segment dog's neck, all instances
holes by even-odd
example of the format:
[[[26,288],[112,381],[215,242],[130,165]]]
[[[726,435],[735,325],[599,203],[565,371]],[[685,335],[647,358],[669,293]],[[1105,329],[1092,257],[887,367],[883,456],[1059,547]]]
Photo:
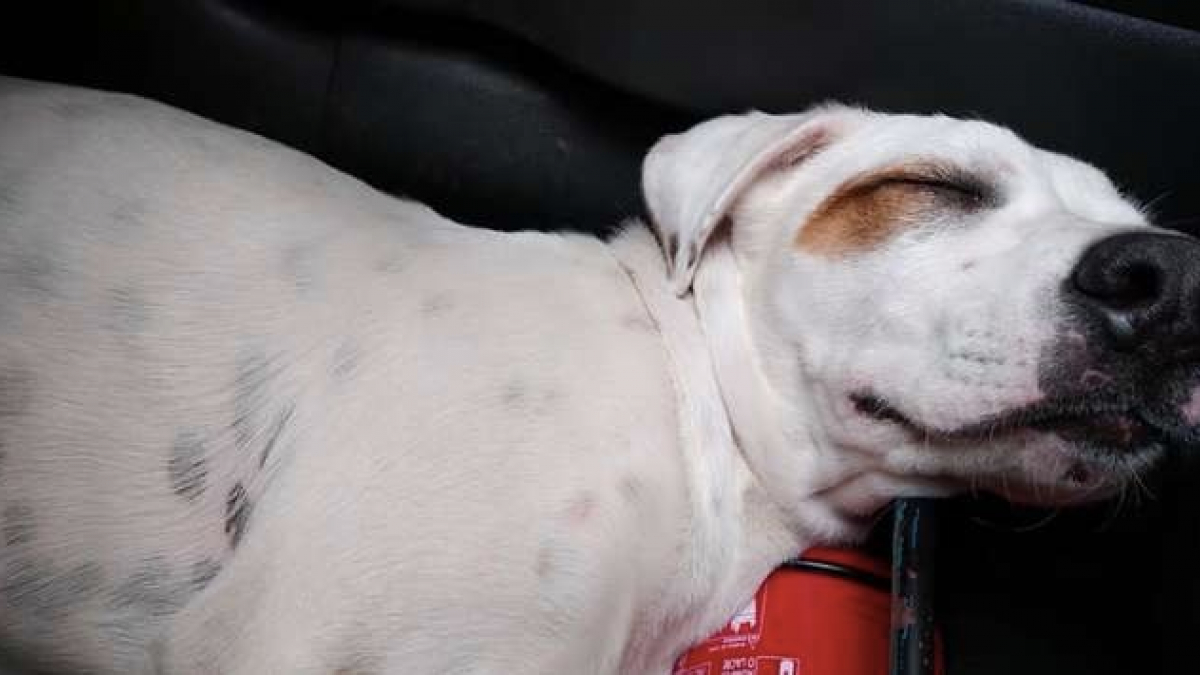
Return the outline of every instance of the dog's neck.
[[[739,261],[726,238],[711,242],[695,278],[693,293],[697,312],[734,438],[752,473],[770,498],[780,504],[788,528],[806,538],[822,542],[857,539],[863,534],[870,517],[863,517],[884,504],[890,496],[864,493],[858,486],[873,470],[866,457],[839,452],[822,439],[799,391],[786,406],[764,371],[759,352],[752,338]]]
[[[688,459],[694,509],[709,509],[732,500],[737,513],[733,527],[749,527],[759,531],[739,534],[754,537],[770,531],[772,540],[785,536],[793,547],[823,542],[853,540],[865,534],[871,512],[891,499],[891,487],[872,467],[868,458],[835,451],[813,434],[810,421],[797,418],[797,405],[784,406],[763,372],[745,314],[738,262],[726,241],[716,241],[706,250],[704,262],[697,272],[693,293],[680,299],[671,291],[660,249],[644,226],[629,226],[612,244],[612,250],[628,273],[662,335],[678,392],[682,443]],[[717,530],[707,533],[728,543],[730,533]]]
[[[691,529],[692,545],[703,552],[720,551],[720,556],[741,559],[747,556],[762,558],[756,566],[768,565],[763,574],[781,559],[797,553],[793,534],[782,525],[782,517],[758,484],[738,448],[693,298],[680,298],[670,289],[661,250],[647,227],[637,222],[629,224],[610,244],[610,249],[628,276],[662,338],[664,352],[676,394],[680,438],[694,523]],[[731,559],[726,569],[738,567]],[[754,531],[747,531],[748,522]]]
[[[813,542],[857,537],[855,518],[847,517],[831,494],[851,470],[845,457],[832,456],[807,438],[796,440],[786,433],[780,406],[763,374],[747,328],[735,260],[727,245],[719,242],[707,252],[696,278],[694,293],[678,298],[671,288],[661,250],[647,228],[639,223],[629,225],[611,244],[611,249],[626,272],[661,335],[677,396],[681,441],[688,471],[689,490],[698,522],[695,545],[702,547],[765,537],[787,557]],[[781,505],[781,495],[791,503]]]
[[[649,623],[659,632],[663,625],[676,625],[679,638],[688,641],[697,640],[743,605],[763,578],[783,560],[800,552],[810,543],[787,525],[785,516],[769,498],[740,452],[693,296],[678,298],[669,283],[662,251],[647,226],[633,221],[608,246],[660,335],[666,363],[674,389],[680,449],[663,448],[663,452],[679,452],[687,488],[688,510],[687,543],[665,586],[674,589],[651,604],[670,601],[659,607],[664,615]]]

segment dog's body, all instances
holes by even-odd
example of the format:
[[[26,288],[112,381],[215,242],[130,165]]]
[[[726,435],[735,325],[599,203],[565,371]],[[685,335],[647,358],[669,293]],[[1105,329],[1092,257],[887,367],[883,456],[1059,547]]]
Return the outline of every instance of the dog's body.
[[[739,475],[698,475],[685,462],[673,370],[645,303],[609,247],[590,237],[492,233],[449,223],[424,207],[388,198],[306,157],[174,111],[127,98],[48,88],[6,95],[0,132],[6,188],[0,373],[6,455],[0,469],[5,532],[16,532],[0,557],[4,572],[0,642],[93,671],[136,673],[152,637],[165,635],[166,672],[485,672],[663,671],[672,646],[729,615],[787,548],[737,528]],[[659,272],[662,258],[646,229],[626,238],[628,258]],[[719,523],[697,516],[692,500],[728,497]]]
[[[767,293],[763,276],[724,286],[721,269],[778,243],[756,234],[707,252],[713,225],[689,229],[690,187],[672,188],[677,162],[697,162],[688,138],[659,146],[646,167],[649,199],[667,248],[669,271],[651,230],[636,221],[609,243],[581,236],[495,233],[458,226],[421,206],[387,197],[300,154],[141,99],[6,80],[0,88],[0,651],[41,667],[105,673],[665,673],[680,650],[728,619],[774,565],[812,543],[855,538],[874,509],[897,494],[941,494],[1018,475],[1041,501],[1070,501],[1109,491],[1120,481],[1105,459],[1076,456],[1031,430],[990,454],[936,459],[887,420],[846,411],[844,391],[822,403],[777,394],[798,385],[782,358],[787,307],[745,308],[729,289]],[[1059,275],[1099,236],[1143,221],[1093,170],[1061,160],[1055,209],[1090,224],[1067,229],[1043,264]],[[1037,399],[1039,384],[1024,371],[931,428],[952,429]],[[737,187],[740,219],[774,219],[786,174]],[[700,191],[701,219],[733,212],[721,188],[719,199]],[[805,157],[829,144],[830,128],[801,135]],[[818,267],[833,264],[821,247],[845,245],[827,237],[806,243]],[[842,361],[812,355],[825,345],[807,344],[805,373]],[[991,372],[976,361],[959,367],[985,384]],[[805,315],[829,325],[818,306]]]

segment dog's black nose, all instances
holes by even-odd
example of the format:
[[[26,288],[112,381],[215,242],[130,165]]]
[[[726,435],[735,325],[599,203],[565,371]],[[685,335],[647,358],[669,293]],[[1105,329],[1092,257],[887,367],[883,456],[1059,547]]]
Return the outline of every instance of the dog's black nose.
[[[1127,232],[1100,240],[1088,247],[1070,277],[1070,291],[1103,330],[1111,345],[1121,351],[1132,351],[1139,347],[1162,348],[1200,340],[1200,241],[1180,235],[1149,232]]]
[[[1131,351],[1138,348],[1162,349],[1200,340],[1200,241],[1185,236],[1151,232],[1128,232],[1104,238],[1087,248],[1072,273],[1069,291],[1104,332],[1113,348],[1123,351]]]

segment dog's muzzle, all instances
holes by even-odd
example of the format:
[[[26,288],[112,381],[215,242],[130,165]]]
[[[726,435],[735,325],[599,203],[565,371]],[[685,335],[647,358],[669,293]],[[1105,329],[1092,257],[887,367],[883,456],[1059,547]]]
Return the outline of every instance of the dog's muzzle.
[[[1125,232],[1096,241],[1084,251],[1062,290],[1070,313],[1066,331],[1075,337],[1059,339],[1041,375],[1042,390],[1052,399],[1088,401],[1088,407],[1106,410],[1109,421],[1094,426],[1110,439],[1137,436],[1151,430],[1172,440],[1190,443],[1200,440],[1200,241],[1180,235],[1157,232]],[[1075,432],[1087,435],[1082,426]]]

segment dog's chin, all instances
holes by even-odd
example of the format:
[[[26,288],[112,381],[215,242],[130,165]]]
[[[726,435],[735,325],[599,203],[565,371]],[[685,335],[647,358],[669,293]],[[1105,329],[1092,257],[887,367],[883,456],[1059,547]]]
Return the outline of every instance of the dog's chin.
[[[1123,447],[1119,451],[1107,446],[1099,447],[1086,443],[1067,441],[1056,435],[1034,432],[1023,446],[1019,465],[1005,472],[986,476],[975,482],[976,487],[1000,496],[1013,503],[1025,506],[1050,507],[1076,506],[1103,501],[1115,497],[1131,487],[1143,488],[1140,476],[1157,463],[1163,452],[1161,444],[1149,442],[1144,445]]]
[[[948,451],[986,456],[995,452],[995,466],[1006,468],[967,477],[971,487],[993,492],[1017,504],[1036,506],[1065,506],[1101,501],[1119,493],[1157,462],[1164,449],[1180,432],[1157,425],[1151,416],[1141,414],[1136,408],[1080,398],[1043,402],[983,418],[979,422],[954,429],[932,429],[902,412],[889,402],[871,394],[857,393],[850,396],[858,412],[880,424],[892,425],[905,431],[917,445],[927,447],[944,446]]]

